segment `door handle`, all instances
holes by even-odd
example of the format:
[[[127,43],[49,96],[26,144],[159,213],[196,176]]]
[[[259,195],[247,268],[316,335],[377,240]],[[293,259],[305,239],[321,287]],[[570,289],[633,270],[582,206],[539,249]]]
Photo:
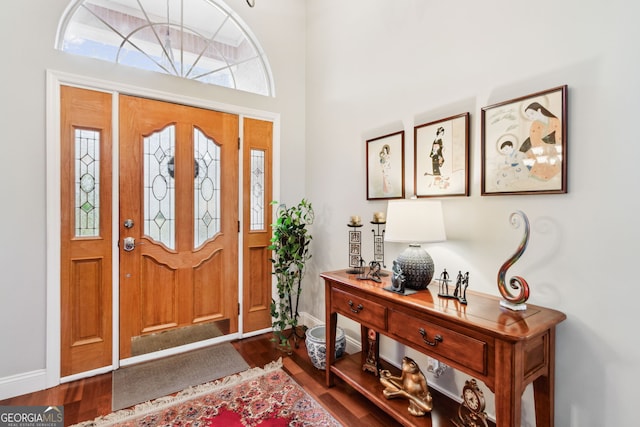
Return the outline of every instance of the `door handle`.
[[[123,250],[129,252],[134,250],[136,245],[135,242],[135,238],[133,237],[125,237],[123,240]]]

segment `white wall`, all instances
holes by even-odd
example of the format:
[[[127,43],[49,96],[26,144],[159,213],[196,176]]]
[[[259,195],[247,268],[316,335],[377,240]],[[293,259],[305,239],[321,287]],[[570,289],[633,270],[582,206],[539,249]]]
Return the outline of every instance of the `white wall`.
[[[53,49],[58,20],[67,4],[66,0],[4,2],[0,16],[0,35],[5,42],[0,105],[3,163],[0,169],[0,193],[4,205],[0,217],[0,325],[0,382],[45,368],[45,318],[45,69],[53,69],[154,89],[280,113],[282,126],[281,200],[292,203],[306,195],[317,211],[313,245],[314,255],[303,295],[305,308],[314,317],[324,318],[323,288],[317,273],[347,266],[345,220],[355,213],[365,218],[386,207],[386,203],[365,201],[365,139],[402,129],[406,131],[407,193],[412,191],[412,126],[467,111],[471,112],[471,197],[443,199],[449,241],[429,248],[439,268],[470,270],[472,288],[498,295],[494,280],[498,268],[513,251],[521,235],[506,222],[513,209],[523,209],[531,219],[532,235],[528,250],[509,274],[522,274],[532,286],[531,302],[565,311],[568,318],[558,329],[556,405],[556,426],[632,425],[631,385],[640,378],[638,346],[634,343],[638,293],[635,283],[635,242],[640,238],[634,215],[639,206],[637,160],[640,156],[634,125],[639,108],[640,30],[635,22],[640,6],[621,0],[518,3],[510,0],[437,2],[432,0],[259,0],[252,10],[241,0],[227,0],[250,26],[267,51],[276,81],[277,98],[271,99],[150,74],[64,54]],[[569,85],[569,193],[565,195],[481,197],[479,193],[480,107],[552,87]],[[457,393],[460,377],[445,373],[438,384]],[[388,263],[398,254],[402,246],[386,244]],[[531,395],[525,393],[525,420],[531,424]],[[372,248],[365,245],[364,258],[372,259]],[[384,350],[393,355],[400,350],[386,346]]]
[[[70,55],[54,50],[58,23],[70,0],[42,0],[34,2],[11,1],[2,3],[0,17],[0,39],[4,40],[2,72],[0,76],[0,127],[3,131],[0,143],[3,161],[0,170],[0,195],[2,199],[0,218],[0,384],[0,399],[25,392],[43,383],[46,358],[46,230],[47,210],[45,194],[46,184],[45,74],[48,69],[113,82],[118,84],[177,95],[181,97],[208,100],[249,109],[280,114],[281,185],[278,191],[283,200],[296,200],[304,196],[304,158],[305,116],[304,111],[305,89],[305,4],[297,0],[278,0],[258,3],[254,8],[249,8],[244,0],[227,0],[227,4],[237,12],[250,28],[263,47],[269,59],[275,80],[277,98],[270,98],[207,85]]]
[[[569,318],[557,330],[556,425],[571,427],[630,425],[636,419],[631,387],[640,379],[640,347],[635,343],[638,291],[635,265],[639,235],[636,217],[640,203],[637,190],[640,150],[634,124],[640,111],[640,48],[640,30],[635,21],[640,14],[639,4],[625,1],[556,1],[518,2],[510,0],[472,1],[395,0],[309,0],[307,8],[307,194],[316,208],[312,262],[304,295],[305,310],[324,319],[323,287],[317,273],[348,267],[346,222],[351,214],[370,218],[375,211],[385,210],[386,202],[366,202],[365,173],[365,140],[405,129],[407,195],[413,194],[413,126],[468,111],[471,115],[471,197],[442,198],[449,241],[429,247],[438,271],[470,270],[471,288],[499,296],[495,280],[498,268],[515,250],[523,232],[508,225],[509,214],[519,208],[530,217],[532,234],[526,253],[507,274],[525,276],[532,288],[529,302],[562,310]],[[564,84],[569,86],[568,143],[568,195],[552,195],[481,197],[480,192],[480,108]],[[449,373],[431,383],[459,394],[465,375]],[[530,389],[524,395],[524,425],[534,425]],[[385,260],[389,264],[403,246],[387,243]],[[364,259],[373,259],[373,246],[364,227]],[[403,351],[386,342],[382,353],[396,357]]]

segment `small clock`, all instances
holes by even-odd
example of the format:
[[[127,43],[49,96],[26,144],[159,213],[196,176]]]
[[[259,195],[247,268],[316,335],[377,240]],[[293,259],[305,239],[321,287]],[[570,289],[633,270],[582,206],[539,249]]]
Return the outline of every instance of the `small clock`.
[[[463,400],[458,411],[458,419],[452,420],[457,427],[486,427],[488,426],[486,413],[484,412],[485,408],[485,400],[482,390],[479,388],[475,379],[471,379],[466,381],[462,391],[462,398]]]

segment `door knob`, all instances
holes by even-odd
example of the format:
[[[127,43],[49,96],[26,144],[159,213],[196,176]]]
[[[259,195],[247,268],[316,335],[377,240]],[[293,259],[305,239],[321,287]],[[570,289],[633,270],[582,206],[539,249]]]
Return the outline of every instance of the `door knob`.
[[[135,247],[135,239],[132,237],[125,237],[123,240],[123,247],[124,251],[130,252],[128,251],[133,251]]]

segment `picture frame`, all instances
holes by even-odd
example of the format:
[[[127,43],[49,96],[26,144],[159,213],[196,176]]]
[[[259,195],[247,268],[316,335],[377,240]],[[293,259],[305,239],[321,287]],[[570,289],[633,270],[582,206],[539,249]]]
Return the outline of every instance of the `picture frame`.
[[[372,139],[366,141],[366,148],[367,200],[399,199],[404,198],[405,191],[404,182],[404,140],[405,132],[403,130]]]
[[[450,196],[469,196],[469,112],[419,125],[414,127],[414,185],[415,193],[418,198]]]
[[[558,194],[567,192],[567,86],[564,85],[481,108],[481,117],[482,136],[481,141],[481,195],[541,194]]]

